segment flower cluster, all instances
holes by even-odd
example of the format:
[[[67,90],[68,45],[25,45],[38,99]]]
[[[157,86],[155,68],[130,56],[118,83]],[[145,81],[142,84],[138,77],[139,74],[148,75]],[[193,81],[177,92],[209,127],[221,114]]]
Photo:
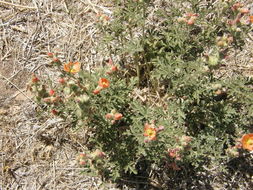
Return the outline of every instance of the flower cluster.
[[[54,53],[50,52],[48,52],[47,55],[51,60],[50,65],[61,65],[61,62]]]
[[[110,19],[110,17],[105,14],[99,13],[97,13],[97,15],[98,21],[102,22],[103,25],[105,25],[109,23]]]
[[[84,153],[80,153],[78,157],[77,158],[78,163],[83,166],[83,165],[87,165],[86,164],[87,155]]]
[[[79,165],[83,166],[87,166],[89,165],[91,166],[96,164],[96,162],[99,162],[105,158],[106,154],[100,150],[98,149],[95,150],[95,151],[89,154],[81,153],[77,156],[77,160],[79,164]]]
[[[112,112],[106,114],[105,117],[106,119],[111,121],[112,125],[113,124],[117,121],[121,120],[123,118],[123,114],[120,113],[115,110],[110,111]]]
[[[237,14],[235,18],[232,20],[228,20],[228,24],[231,25],[236,25],[236,24],[241,22],[242,17],[250,12],[248,8],[245,8],[243,4],[241,3],[236,3],[232,5],[231,10],[235,12]]]
[[[244,4],[243,4],[239,2],[238,2],[234,4],[233,4],[231,8],[234,12],[235,11],[239,12],[243,14],[249,13],[249,9],[244,7]]]
[[[179,139],[177,139],[177,140],[179,144],[180,145],[175,148],[169,149],[167,150],[168,154],[169,157],[174,159],[177,160],[181,160],[181,152],[187,151],[191,149],[190,145],[188,144],[192,141],[192,137],[184,135]]]
[[[226,35],[224,34],[221,38],[219,35],[216,39],[216,43],[218,47],[225,48],[223,47],[228,47],[228,45],[229,45],[234,41],[232,36]]]
[[[34,83],[34,84],[39,82],[39,78],[34,74],[33,73],[31,82]]]
[[[200,14],[194,13],[186,13],[183,17],[179,17],[178,20],[178,22],[182,23],[180,22],[187,23],[188,25],[192,25],[196,23],[195,22],[197,18],[199,15]]]
[[[118,67],[114,64],[111,58],[110,58],[108,62],[109,69],[108,70],[106,73],[110,75],[111,74],[117,71],[118,71]]]

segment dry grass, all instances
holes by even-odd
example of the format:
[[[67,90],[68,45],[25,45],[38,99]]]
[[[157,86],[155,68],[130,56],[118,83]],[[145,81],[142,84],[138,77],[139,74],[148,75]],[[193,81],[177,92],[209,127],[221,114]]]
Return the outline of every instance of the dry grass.
[[[37,117],[36,112],[37,107],[30,99],[26,89],[26,83],[32,73],[36,72],[41,77],[56,75],[45,65],[49,62],[46,52],[55,52],[62,61],[80,61],[87,70],[102,62],[103,58],[98,53],[95,48],[99,34],[95,25],[97,12],[110,13],[113,8],[109,1],[103,0],[6,0],[0,1],[0,107],[0,189],[22,189],[26,190],[41,189],[74,189],[116,189],[115,185],[102,183],[98,178],[84,176],[75,161],[76,155],[83,151],[84,137],[85,130],[73,131],[61,120],[44,116]],[[225,65],[223,75],[231,75],[237,72],[238,68],[250,76],[253,68],[252,52],[252,39],[249,38],[246,50],[239,53],[235,52],[230,58],[229,71]],[[217,183],[222,184],[227,176],[219,178],[217,175],[212,177],[214,190]],[[243,183],[243,176],[239,176],[242,181],[238,187],[250,188],[247,183]],[[173,184],[174,187],[183,188],[183,186]],[[231,175],[230,181],[234,182],[235,180]],[[140,99],[147,98],[141,94]],[[222,185],[215,189],[223,189]],[[202,179],[197,179],[200,183]]]

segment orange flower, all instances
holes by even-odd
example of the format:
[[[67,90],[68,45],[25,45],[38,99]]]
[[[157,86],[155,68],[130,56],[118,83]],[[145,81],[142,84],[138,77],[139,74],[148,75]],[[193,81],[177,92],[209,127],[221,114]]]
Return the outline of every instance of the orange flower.
[[[105,88],[109,87],[110,83],[106,78],[100,78],[98,83],[100,87]]]
[[[157,135],[156,129],[152,126],[146,123],[144,127],[144,136],[148,138],[149,141],[156,140],[156,133]]]
[[[72,63],[74,62],[71,62],[64,64],[64,71],[71,73],[73,73],[74,74],[79,72],[81,67],[81,64],[78,62]]]
[[[248,150],[251,151],[253,150],[253,133],[248,133],[250,134],[246,134],[242,137],[241,141],[242,145],[243,148]]]

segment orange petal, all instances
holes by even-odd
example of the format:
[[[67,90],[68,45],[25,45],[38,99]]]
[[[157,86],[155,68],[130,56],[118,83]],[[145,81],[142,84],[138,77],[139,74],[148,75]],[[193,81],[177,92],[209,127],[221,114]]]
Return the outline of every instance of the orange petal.
[[[253,15],[251,16],[249,16],[250,22],[253,23]]]
[[[72,62],[64,64],[64,71],[69,72],[70,72],[70,63]]]
[[[81,64],[78,62],[76,62],[72,64],[72,68],[70,72],[73,73],[78,73],[79,72],[81,68]]]

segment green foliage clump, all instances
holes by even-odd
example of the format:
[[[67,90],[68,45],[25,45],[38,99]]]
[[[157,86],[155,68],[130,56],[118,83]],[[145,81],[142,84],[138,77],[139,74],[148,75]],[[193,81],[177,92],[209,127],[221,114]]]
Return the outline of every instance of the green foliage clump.
[[[244,7],[240,5],[236,6],[234,1],[219,1],[214,4],[198,0],[160,1],[161,5],[154,6],[153,1],[145,0],[114,0],[115,10],[111,18],[101,14],[98,25],[103,35],[101,40],[100,47],[106,57],[111,57],[108,64],[102,68],[98,67],[92,73],[82,70],[77,73],[64,69],[60,62],[52,62],[61,71],[62,84],[52,84],[55,94],[51,95],[47,93],[47,87],[40,81],[33,82],[31,87],[40,103],[47,104],[47,108],[59,116],[69,121],[77,128],[82,127],[87,128],[87,155],[96,150],[102,150],[104,155],[99,166],[95,167],[94,156],[87,156],[88,164],[84,167],[97,170],[100,175],[117,179],[127,174],[146,174],[152,171],[163,171],[168,172],[181,170],[188,167],[202,170],[227,161],[233,156],[238,156],[239,147],[237,140],[245,133],[249,132],[253,116],[253,105],[252,80],[241,75],[235,77],[225,78],[219,76],[220,68],[227,63],[226,59],[234,50],[243,49],[246,34],[251,29],[251,24],[248,20],[248,13],[243,12]]]

